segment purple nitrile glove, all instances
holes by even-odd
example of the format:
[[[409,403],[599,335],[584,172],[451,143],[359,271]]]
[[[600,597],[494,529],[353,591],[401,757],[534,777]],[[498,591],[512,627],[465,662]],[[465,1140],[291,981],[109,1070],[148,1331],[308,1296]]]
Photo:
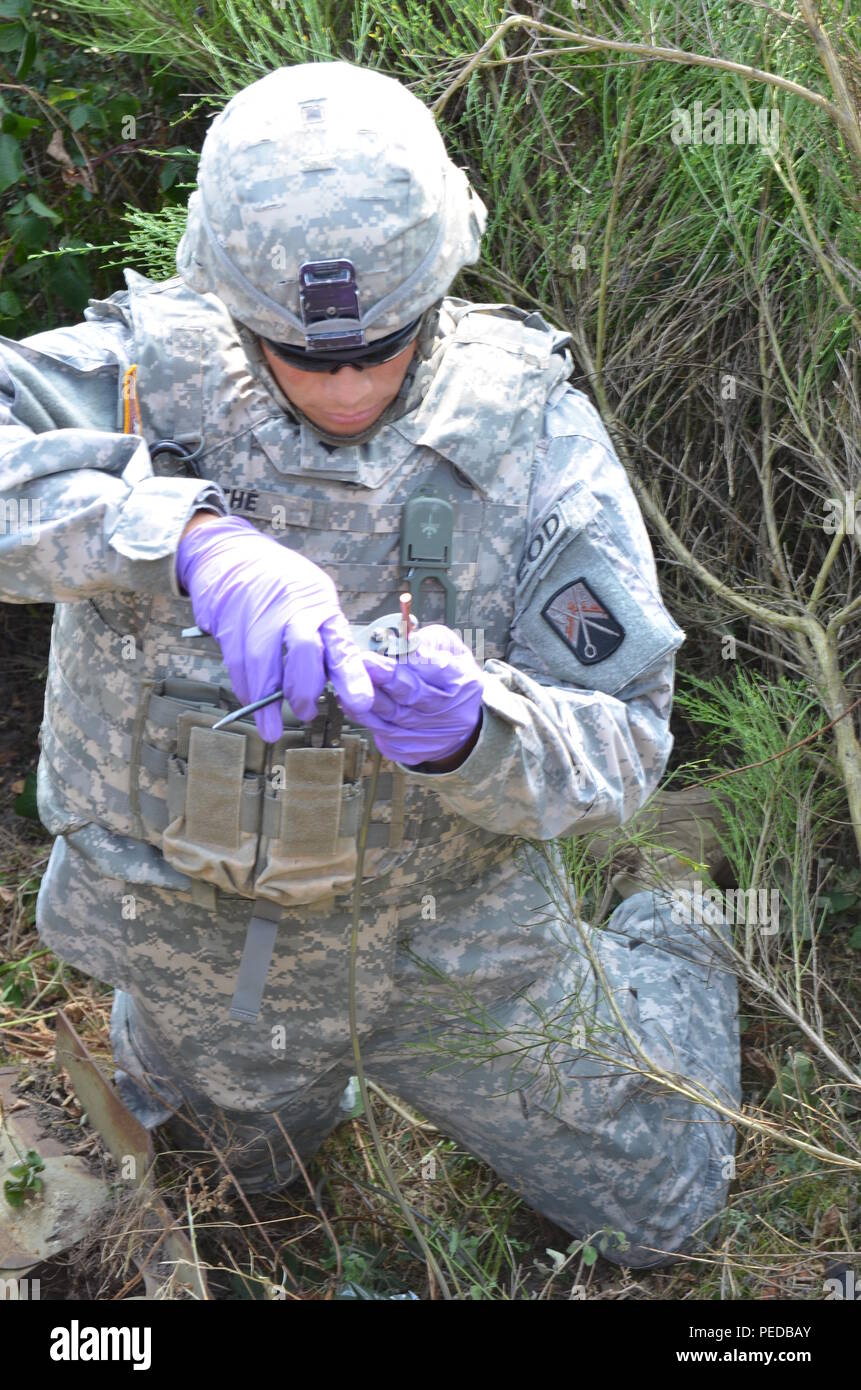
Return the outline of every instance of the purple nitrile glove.
[[[430,625],[420,631],[417,651],[397,659],[364,652],[364,662],[375,688],[375,698],[369,710],[357,711],[341,701],[348,717],[372,731],[379,751],[386,757],[409,766],[446,759],[465,747],[481,719],[485,675],[457,634],[443,625]]]
[[[329,576],[310,560],[260,533],[251,523],[239,517],[224,517],[193,528],[181,539],[177,553],[177,574],[180,585],[189,592],[197,625],[218,640],[236,696],[244,706],[280,688],[300,720],[313,719],[317,700],[329,678],[342,704],[346,701],[360,714],[370,706],[375,692]],[[255,712],[256,727],[265,742],[276,742],[284,730],[279,701]]]

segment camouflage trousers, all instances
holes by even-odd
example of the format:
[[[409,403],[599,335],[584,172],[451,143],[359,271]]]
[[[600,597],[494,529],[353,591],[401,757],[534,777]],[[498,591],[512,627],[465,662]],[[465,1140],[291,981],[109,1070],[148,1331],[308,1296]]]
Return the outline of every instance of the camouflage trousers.
[[[740,1100],[736,981],[721,947],[727,927],[677,920],[669,899],[641,891],[618,907],[603,930],[577,927],[555,912],[515,914],[506,896],[465,903],[461,896],[431,922],[418,909],[362,909],[357,986],[358,1031],[365,1073],[492,1167],[527,1203],[576,1237],[590,1237],[609,1259],[633,1268],[662,1264],[708,1239],[727,1196],[736,1136],[728,1120],[696,1098],[705,1094],[734,1109]],[[305,1163],[347,1114],[342,1101],[354,1064],[348,1029],[347,966],[349,911],[282,924],[260,1017],[255,1025],[230,1020],[228,1010],[249,905],[225,899],[215,919],[164,889],[143,887],[142,920],[118,965],[111,1033],[120,1092],[148,1128],[163,1124],[172,1142],[183,1149],[216,1151],[248,1193],[276,1189],[298,1177],[294,1151]],[[623,1232],[623,1245],[606,1232]]]

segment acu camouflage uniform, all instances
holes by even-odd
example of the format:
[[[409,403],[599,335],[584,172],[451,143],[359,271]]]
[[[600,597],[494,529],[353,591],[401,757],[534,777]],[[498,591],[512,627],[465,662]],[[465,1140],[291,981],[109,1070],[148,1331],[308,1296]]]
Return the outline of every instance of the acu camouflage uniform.
[[[457,628],[485,662],[482,733],[460,768],[426,774],[385,760],[372,813],[363,885],[357,992],[358,1027],[366,1070],[490,1164],[532,1205],[576,1235],[621,1230],[630,1248],[603,1242],[609,1258],[644,1266],[679,1248],[724,1205],[734,1133],[714,1112],[641,1077],[644,1055],[732,1106],[739,1098],[735,981],[707,927],[674,924],[667,901],[643,892],[624,902],[601,932],[578,925],[546,875],[566,876],[557,840],[627,821],[657,787],[669,755],[674,652],[684,638],[662,605],[649,542],[633,494],[595,409],[568,385],[567,335],[515,307],[443,300],[436,335],[377,426],[358,442],[328,443],[289,405],[251,334],[214,294],[200,294],[178,279],[156,285],[127,270],[127,289],[87,308],[84,323],[0,344],[0,481],[8,523],[0,537],[0,599],[56,603],[38,778],[39,815],[56,838],[37,904],[40,937],[65,960],[117,988],[111,1034],[122,1095],[149,1127],[183,1106],[250,1192],[282,1185],[296,1174],[281,1125],[306,1160],[338,1121],[352,1062],[346,993],[351,892],[298,902],[279,870],[289,852],[284,801],[267,774],[282,752],[245,725],[230,840],[190,861],[183,817],[191,792],[176,782],[193,726],[234,705],[217,642],[181,636],[195,618],[176,580],[176,547],[189,516],[199,507],[236,511],[331,574],[349,622],[366,623],[397,606],[402,508],[421,487],[454,508],[453,613],[431,585],[418,616]],[[259,1018],[252,1024],[228,1016],[252,902],[263,893],[282,914]],[[357,806],[365,794],[375,746],[369,731],[347,730]],[[181,476],[158,440],[186,440],[200,476]],[[200,1130],[173,1119],[171,1132],[188,1147],[201,1148]],[[136,363],[139,419],[124,387]]]

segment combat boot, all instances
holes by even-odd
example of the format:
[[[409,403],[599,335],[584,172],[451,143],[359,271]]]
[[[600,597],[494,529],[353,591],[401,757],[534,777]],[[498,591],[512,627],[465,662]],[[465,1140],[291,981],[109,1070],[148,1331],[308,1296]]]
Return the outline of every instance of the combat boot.
[[[721,835],[726,835],[726,801],[716,804],[710,787],[694,785],[680,790],[658,790],[625,826],[600,831],[589,837],[586,850],[595,860],[608,861],[611,887],[624,899],[642,891],[688,889],[694,894],[710,881],[724,887],[731,882],[730,867],[721,844]]]

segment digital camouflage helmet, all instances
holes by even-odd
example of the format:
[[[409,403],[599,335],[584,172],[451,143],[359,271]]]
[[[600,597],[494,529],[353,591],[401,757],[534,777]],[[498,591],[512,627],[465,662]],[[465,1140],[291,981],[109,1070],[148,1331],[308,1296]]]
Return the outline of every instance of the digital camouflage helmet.
[[[401,333],[408,342],[421,317],[442,299],[461,267],[477,261],[487,210],[462,171],[451,162],[429,109],[401,83],[378,72],[342,62],[322,62],[280,68],[240,91],[214,120],[203,143],[196,191],[190,196],[187,227],[177,251],[177,271],[194,291],[218,295],[235,319],[263,337],[300,351],[332,353],[342,360],[361,359],[378,341]]]

